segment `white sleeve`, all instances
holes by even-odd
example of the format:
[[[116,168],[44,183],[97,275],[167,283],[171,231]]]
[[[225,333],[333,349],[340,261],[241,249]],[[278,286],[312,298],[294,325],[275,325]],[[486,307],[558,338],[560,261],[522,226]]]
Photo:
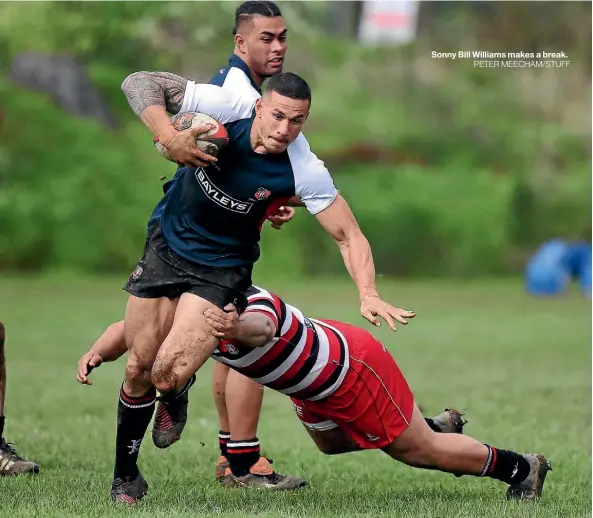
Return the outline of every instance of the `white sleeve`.
[[[300,197],[310,213],[314,215],[322,211],[331,205],[336,198],[338,193],[331,176],[324,164],[310,149],[309,143],[301,132],[296,140],[288,146],[288,152],[294,174],[295,182],[295,194]]]
[[[245,72],[240,69],[235,67],[231,67],[222,85],[224,89],[245,97],[256,99],[261,97],[260,93],[256,90],[255,90]]]
[[[198,112],[207,114],[214,118],[223,124],[250,117],[255,104],[255,99],[251,96],[241,95],[235,92],[227,90],[215,85],[196,83],[192,81],[188,81],[185,92],[181,109],[179,113],[192,112]]]

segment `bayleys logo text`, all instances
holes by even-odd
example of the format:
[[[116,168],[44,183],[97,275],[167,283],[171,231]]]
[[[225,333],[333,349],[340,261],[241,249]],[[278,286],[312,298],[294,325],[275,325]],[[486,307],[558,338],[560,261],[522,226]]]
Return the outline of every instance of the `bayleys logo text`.
[[[206,196],[220,206],[231,211],[246,214],[251,210],[253,203],[237,200],[222,191],[216,186],[214,185],[206,174],[203,168],[198,168],[195,172],[196,178]]]

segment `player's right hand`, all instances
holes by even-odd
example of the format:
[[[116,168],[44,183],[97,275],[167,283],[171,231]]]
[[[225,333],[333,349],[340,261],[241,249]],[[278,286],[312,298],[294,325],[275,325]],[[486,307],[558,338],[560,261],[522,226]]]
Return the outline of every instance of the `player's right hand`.
[[[395,307],[389,304],[376,295],[372,295],[363,298],[361,302],[361,315],[375,326],[380,327],[381,323],[377,316],[383,318],[392,330],[396,331],[394,319],[398,321],[400,324],[407,325],[408,323],[407,319],[413,319],[416,315],[414,312]]]
[[[234,332],[236,329],[239,319],[239,315],[234,304],[228,304],[224,309],[224,311],[208,309],[204,312],[207,322],[210,326],[212,335],[218,338],[228,340],[233,340],[235,337]]]
[[[103,361],[101,356],[94,352],[90,351],[83,355],[80,359],[78,363],[77,376],[77,381],[82,384],[92,385],[92,383],[88,377],[93,369],[99,367]]]
[[[169,140],[161,140],[161,142],[175,160],[181,164],[197,167],[205,167],[217,161],[216,157],[207,154],[198,148],[195,142],[197,137],[201,134],[206,132],[213,128],[209,123],[173,133]]]

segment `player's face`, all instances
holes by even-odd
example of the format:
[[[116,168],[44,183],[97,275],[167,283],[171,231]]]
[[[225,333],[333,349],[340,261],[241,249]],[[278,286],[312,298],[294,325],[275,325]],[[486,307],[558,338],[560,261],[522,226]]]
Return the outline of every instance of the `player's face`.
[[[261,143],[268,153],[281,153],[285,151],[290,143],[297,138],[309,114],[309,101],[287,98],[273,91],[265,94],[263,98],[258,100],[256,104],[256,118],[253,125],[257,125],[257,132]]]
[[[237,45],[243,53],[243,58],[252,71],[263,79],[281,72],[285,53],[287,48],[286,39],[287,30],[282,17],[271,18],[262,16],[256,16],[248,22],[236,37]]]

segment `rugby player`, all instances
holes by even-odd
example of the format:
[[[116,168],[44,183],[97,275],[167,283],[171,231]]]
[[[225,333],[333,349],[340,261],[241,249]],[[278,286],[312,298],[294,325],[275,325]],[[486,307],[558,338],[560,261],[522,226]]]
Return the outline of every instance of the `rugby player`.
[[[204,315],[205,309],[219,310],[232,303],[241,311],[246,306],[245,292],[251,284],[251,270],[258,258],[261,227],[267,216],[295,196],[299,197],[339,246],[346,267],[358,289],[362,316],[375,325],[380,325],[379,316],[395,331],[395,320],[404,325],[415,313],[391,305],[381,299],[375,286],[375,271],[370,247],[345,200],[337,191],[325,166],[311,151],[301,131],[309,113],[311,94],[308,84],[296,74],[280,73],[267,80],[261,97],[234,93],[215,85],[197,84],[170,73],[156,72],[147,77],[129,76],[122,86],[131,107],[178,162],[186,163],[180,155],[201,130],[191,129],[178,132],[170,124],[168,113],[199,111],[208,114],[225,125],[230,137],[229,146],[218,160],[199,151],[193,153],[210,166],[186,167],[171,188],[163,212],[148,234],[143,255],[124,288],[129,294],[125,320],[125,334],[129,351],[124,382],[120,391],[112,499],[120,500],[135,491],[141,478],[137,464],[139,446],[153,414],[157,390],[161,393],[159,406],[163,406],[162,416],[153,427],[153,441],[166,446],[178,439],[187,419],[188,390],[195,380],[195,373],[216,348],[217,342],[208,331]],[[130,443],[135,445],[130,455]]]
[[[5,422],[4,407],[6,388],[6,366],[4,349],[5,345],[5,328],[2,322],[0,322],[0,477],[17,475],[26,473],[35,474],[39,472],[39,466],[35,463],[26,460],[18,455],[13,445],[6,441],[3,435]]]
[[[235,47],[226,67],[221,69],[211,78],[210,83],[238,93],[250,93],[255,96],[260,96],[260,88],[264,79],[282,71],[282,66],[287,46],[286,38],[287,32],[280,9],[274,2],[247,1],[240,5],[235,12],[235,22],[233,31]],[[220,481],[231,462],[236,473],[262,468],[267,473],[271,469],[269,461],[261,455],[257,430],[264,394],[262,386],[235,371],[231,371],[225,364],[217,363],[213,373],[212,390],[219,417],[219,430],[218,437],[220,453],[215,472],[215,478]],[[294,209],[288,205],[301,205],[297,198],[290,200],[267,218],[275,230],[294,217]],[[275,474],[267,477],[267,484],[274,484],[279,488],[293,489],[307,483],[304,479]],[[151,224],[158,220],[166,203],[168,191],[184,170],[180,169],[172,181],[165,183],[163,187],[165,195],[152,213]],[[167,419],[164,413],[166,406],[160,405],[155,420],[157,430],[162,427],[161,419]],[[254,487],[260,487],[261,478],[252,473],[251,482]],[[163,441],[162,435],[156,435],[158,447],[169,446],[169,441]],[[249,443],[249,448],[243,447],[244,443]]]
[[[272,292],[253,286],[248,291],[247,307],[240,317],[233,305],[226,306],[227,313],[207,309],[205,315],[213,336],[220,340],[211,357],[216,360],[268,387],[290,397],[300,420],[320,451],[329,455],[379,448],[393,458],[414,467],[439,470],[451,474],[493,478],[508,483],[507,498],[531,500],[540,498],[546,476],[551,467],[543,455],[518,453],[493,447],[461,434],[463,423],[459,412],[449,412],[443,415],[454,433],[440,433],[433,420],[424,418],[415,403],[413,394],[394,359],[383,344],[365,330],[343,322],[309,318]],[[78,362],[77,381],[90,385],[88,377],[91,370],[105,361],[113,361],[126,352],[123,321],[112,325]],[[224,484],[239,487],[246,485],[244,477],[236,476],[229,469]],[[143,497],[149,487],[142,478],[137,485],[136,499]]]

